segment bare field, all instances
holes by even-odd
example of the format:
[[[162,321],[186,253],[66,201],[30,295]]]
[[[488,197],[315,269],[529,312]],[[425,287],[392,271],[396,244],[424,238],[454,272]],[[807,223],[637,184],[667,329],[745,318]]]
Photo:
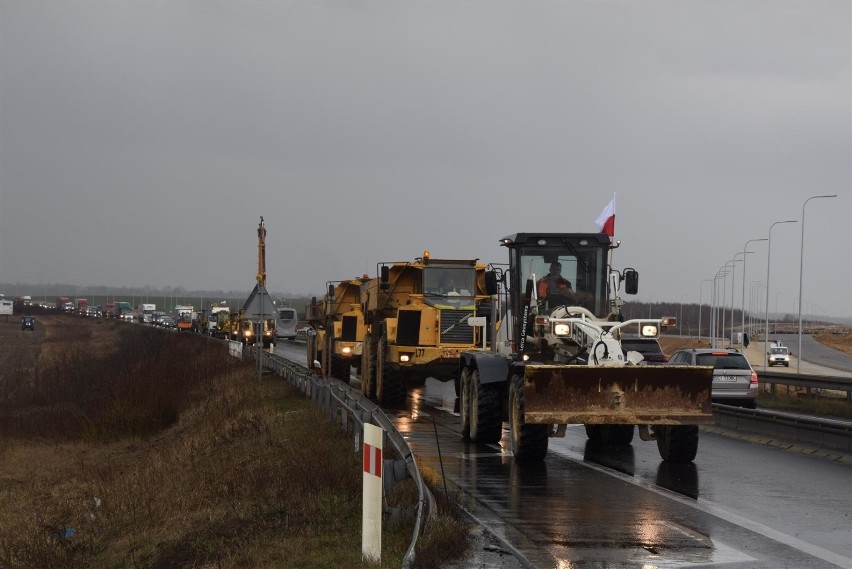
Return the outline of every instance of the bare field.
[[[841,334],[831,334],[825,333],[815,336],[815,339],[820,342],[835,349],[842,351],[848,354],[852,354],[852,331],[847,331]]]
[[[226,347],[190,334],[182,335],[114,321],[38,315],[35,332],[22,332],[17,320],[0,323],[0,529],[0,568],[132,567],[137,568],[206,567],[398,567],[411,536],[410,521],[397,524],[384,532],[383,564],[362,564],[360,551],[361,463],[351,444],[293,388],[271,375],[258,382],[254,366],[228,358]],[[407,499],[412,489],[400,483],[388,500]]]

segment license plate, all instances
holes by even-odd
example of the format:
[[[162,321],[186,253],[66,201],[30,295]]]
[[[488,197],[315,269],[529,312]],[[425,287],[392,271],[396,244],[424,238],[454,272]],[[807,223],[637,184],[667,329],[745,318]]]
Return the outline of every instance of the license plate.
[[[724,382],[736,382],[737,378],[736,377],[728,376],[715,376],[714,379],[715,381]]]

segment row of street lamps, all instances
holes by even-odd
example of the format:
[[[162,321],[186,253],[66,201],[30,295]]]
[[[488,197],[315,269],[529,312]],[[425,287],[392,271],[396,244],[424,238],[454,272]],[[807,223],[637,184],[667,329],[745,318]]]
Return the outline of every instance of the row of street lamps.
[[[799,220],[783,220],[774,222],[770,225],[767,238],[751,239],[745,242],[743,250],[737,253],[718,270],[713,279],[705,279],[701,281],[699,296],[699,341],[701,332],[701,296],[704,282],[712,282],[711,297],[711,334],[710,341],[712,347],[718,332],[719,338],[724,338],[725,330],[725,301],[724,280],[729,273],[732,277],[731,294],[730,329],[730,336],[733,341],[734,319],[734,276],[736,263],[742,261],[743,265],[742,285],[741,328],[745,333],[745,299],[746,255],[754,252],[747,250],[750,243],[767,241],[767,259],[766,282],[760,286],[765,289],[764,340],[764,370],[768,367],[769,300],[771,248],[772,229],[778,224],[797,223]],[[818,195],[807,198],[802,206],[800,264],[798,305],[798,332],[797,373],[800,373],[800,366],[802,350],[802,319],[803,275],[805,208],[810,200],[822,198],[833,198],[838,196],[834,195]],[[719,294],[716,288],[716,281],[723,278],[721,306],[716,304]],[[720,313],[722,318],[721,329],[717,330],[716,325]],[[738,259],[738,255],[742,255],[742,259]]]

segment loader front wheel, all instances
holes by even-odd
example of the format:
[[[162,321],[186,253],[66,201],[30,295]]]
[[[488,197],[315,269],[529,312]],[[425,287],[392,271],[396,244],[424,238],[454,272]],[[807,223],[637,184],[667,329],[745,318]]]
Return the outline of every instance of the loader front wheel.
[[[687,463],[693,461],[697,454],[699,430],[698,425],[665,425],[656,427],[655,431],[657,438],[657,444],[660,455],[663,460],[676,463]]]
[[[520,375],[514,375],[511,380],[509,399],[509,416],[511,443],[513,453],[517,462],[529,462],[543,460],[547,452],[549,431],[550,426],[543,424],[525,424],[525,401],[524,378]]]
[[[502,437],[502,425],[501,408],[499,388],[497,384],[482,384],[478,368],[469,373],[469,389],[468,389],[470,409],[469,416],[469,429],[470,439],[481,444],[496,444]]]

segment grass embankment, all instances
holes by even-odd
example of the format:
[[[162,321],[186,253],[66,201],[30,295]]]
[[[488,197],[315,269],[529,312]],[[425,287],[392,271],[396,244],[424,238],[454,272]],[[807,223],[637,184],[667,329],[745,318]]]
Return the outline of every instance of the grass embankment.
[[[177,334],[119,322],[60,317],[41,317],[36,333],[20,332],[17,322],[0,324],[0,493],[0,568],[125,567],[306,567],[379,566],[361,563],[361,461],[348,440],[299,393],[272,375],[257,382],[255,366],[228,358],[224,346],[197,336]],[[410,521],[385,525],[382,567],[399,567],[413,529]],[[388,499],[401,505],[413,503],[411,484],[401,483]],[[422,561],[440,558],[439,548],[429,539]],[[434,530],[452,526],[452,519],[444,515]]]

